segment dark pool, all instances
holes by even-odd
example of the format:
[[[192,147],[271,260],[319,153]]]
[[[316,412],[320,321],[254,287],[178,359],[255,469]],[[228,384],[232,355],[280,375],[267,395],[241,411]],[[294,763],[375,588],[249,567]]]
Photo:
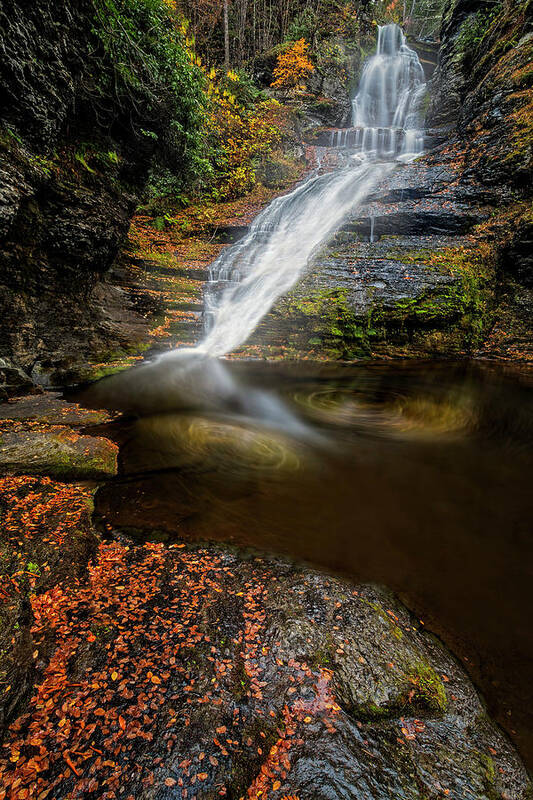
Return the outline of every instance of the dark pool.
[[[533,763],[533,631],[533,539],[531,535],[532,506],[533,370],[485,364],[407,363],[338,366],[301,363],[226,362],[220,403],[216,402],[220,375],[194,391],[195,375],[183,384],[178,377],[159,381],[156,373],[135,371],[104,381],[83,397],[86,403],[122,409],[125,414],[106,431],[121,444],[119,477],[98,490],[97,511],[108,525],[129,529],[137,535],[217,540],[281,553],[365,581],[381,582],[392,588],[461,659],[486,698],[490,713],[507,729],[531,767]]]

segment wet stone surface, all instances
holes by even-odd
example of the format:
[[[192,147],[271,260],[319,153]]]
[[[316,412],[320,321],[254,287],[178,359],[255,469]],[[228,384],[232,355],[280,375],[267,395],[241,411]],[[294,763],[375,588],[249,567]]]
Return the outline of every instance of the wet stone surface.
[[[22,425],[10,425],[7,430],[0,425],[1,446],[0,461],[0,473],[13,474],[47,475],[64,480],[101,479],[116,474],[116,447],[106,440],[87,436],[79,436],[73,433],[71,429],[59,426],[51,426],[46,430],[35,430]]]
[[[57,649],[44,670],[27,712],[12,726],[2,752],[1,768],[5,795],[17,781],[36,797],[45,788],[56,797],[214,798],[219,797],[384,798],[454,798],[470,800],[525,798],[529,782],[513,750],[487,717],[473,688],[452,658],[386,591],[370,586],[355,586],[278,560],[242,555],[217,547],[147,545],[133,548],[123,540],[101,546],[97,563],[89,568],[89,582],[59,593],[43,593],[34,601],[33,645],[39,650],[53,636]]]
[[[289,293],[277,302],[239,354],[277,357],[349,359],[373,356],[401,357],[464,354],[476,348],[491,325],[490,309],[493,302],[495,279],[487,251],[481,256],[479,230],[489,217],[489,205],[496,200],[495,191],[464,177],[462,160],[464,155],[455,145],[438,148],[428,155],[406,164],[398,164],[314,257],[306,273]],[[328,165],[332,158],[349,160],[349,152],[321,147],[323,163]],[[486,270],[479,269],[478,259],[484,260]]]
[[[109,413],[103,410],[96,411],[82,408],[78,404],[65,402],[60,392],[48,392],[41,394],[17,398],[16,401],[0,405],[0,421],[7,420],[37,420],[43,423],[59,425],[66,425],[76,428],[108,422],[111,417]]]
[[[92,516],[93,485],[80,485],[27,475],[0,477],[0,516],[2,521],[0,635],[0,724],[6,732],[0,750],[0,799],[34,797],[163,800],[174,798],[351,798],[369,800],[454,798],[461,800],[526,800],[531,789],[525,770],[511,744],[489,718],[468,677],[439,642],[387,591],[374,585],[358,585],[276,558],[218,545],[135,543],[108,523],[106,542],[96,535]],[[24,434],[61,427],[80,439],[78,425],[108,418],[105,412],[87,412],[50,394],[3,406],[4,424],[24,428]],[[161,532],[145,529],[140,539],[157,538]],[[31,452],[25,470],[31,471]]]
[[[110,415],[103,411],[91,411],[80,408],[77,404],[64,402],[56,392],[21,398],[19,401],[0,405],[0,475],[41,475],[63,480],[103,479],[117,473],[117,448],[109,439],[81,434],[80,428],[109,421]]]

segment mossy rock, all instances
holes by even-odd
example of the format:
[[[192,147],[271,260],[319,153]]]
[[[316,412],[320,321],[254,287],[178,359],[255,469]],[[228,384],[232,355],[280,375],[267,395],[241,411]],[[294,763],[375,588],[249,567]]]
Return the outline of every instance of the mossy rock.
[[[5,474],[47,476],[64,480],[92,479],[97,480],[115,475],[117,470],[117,447],[108,440],[103,438],[76,435],[70,428],[55,428],[43,431],[25,429],[3,433],[3,444],[0,456],[0,471]]]

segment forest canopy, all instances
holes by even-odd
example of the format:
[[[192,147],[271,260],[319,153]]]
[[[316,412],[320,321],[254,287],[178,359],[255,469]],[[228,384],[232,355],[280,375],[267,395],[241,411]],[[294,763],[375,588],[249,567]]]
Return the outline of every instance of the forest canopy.
[[[325,39],[341,36],[354,40],[361,34],[370,34],[374,23],[400,22],[415,35],[430,38],[437,38],[445,0],[223,0],[176,0],[176,5],[180,12],[189,18],[199,51],[211,62],[223,63],[224,59],[224,11],[227,9],[229,54],[231,64],[241,65],[284,42],[305,38],[314,49]]]
[[[323,81],[332,80],[349,92],[354,75],[374,43],[376,25],[393,21],[401,24],[414,35],[436,37],[443,0],[222,0],[95,0],[97,50],[103,49],[112,68],[102,73],[98,84],[90,90],[99,115],[105,97],[116,97],[125,109],[135,109],[122,122],[133,126],[136,137],[157,151],[149,190],[150,204],[171,198],[173,203],[188,205],[192,198],[233,199],[252,189],[258,172],[269,162],[270,154],[279,147],[288,129],[286,101],[303,93],[312,76],[315,101],[321,103]],[[285,170],[285,165],[276,164],[273,171]]]

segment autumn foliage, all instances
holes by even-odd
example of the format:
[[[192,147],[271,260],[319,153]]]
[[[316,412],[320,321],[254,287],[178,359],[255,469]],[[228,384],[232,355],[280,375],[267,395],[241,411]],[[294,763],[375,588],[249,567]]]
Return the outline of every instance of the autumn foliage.
[[[281,132],[278,123],[280,112],[279,102],[272,99],[261,100],[248,107],[239,101],[231,89],[217,83],[212,70],[208,91],[212,102],[208,125],[210,136],[221,157],[215,167],[216,180],[215,199],[219,200],[236,198],[251,190],[255,182],[255,172],[258,162],[267,155],[280,140]],[[240,80],[238,74],[230,72],[224,83],[231,82],[236,90]]]
[[[302,90],[305,86],[305,79],[310,73],[314,71],[314,67],[308,56],[309,45],[303,38],[295,42],[278,56],[277,64],[273,72],[274,81],[271,83],[272,88],[276,88],[284,90]]]
[[[13,798],[81,797],[108,800],[120,796],[126,782],[129,800],[150,788],[175,787],[176,797],[191,799],[208,790],[214,798],[229,793],[225,776],[239,759],[257,770],[245,792],[247,798],[266,798],[283,787],[291,767],[291,750],[309,725],[318,725],[333,735],[339,709],[332,692],[330,670],[313,667],[296,658],[284,659],[265,644],[266,615],[265,602],[277,579],[259,558],[245,578],[232,558],[211,550],[151,544],[136,548],[116,542],[100,545],[97,563],[89,565],[88,579],[72,584],[60,584],[32,596],[34,657],[41,675],[27,711],[12,726],[0,756],[0,799]],[[274,657],[277,671],[286,675],[287,697],[278,714],[269,706],[266,668]],[[228,642],[221,602],[238,612]],[[202,745],[193,745],[200,726],[205,729]],[[242,697],[242,705],[234,705],[236,686]]]
[[[218,201],[238,198],[253,188],[258,164],[280,143],[283,112],[278,102],[261,94],[253,87],[243,85],[243,80],[238,72],[208,69],[201,58],[195,51],[195,42],[186,22],[182,22],[182,32],[191,64],[202,71],[205,87],[207,113],[204,122],[205,164],[207,174],[204,178],[204,190],[210,190],[211,199]]]

